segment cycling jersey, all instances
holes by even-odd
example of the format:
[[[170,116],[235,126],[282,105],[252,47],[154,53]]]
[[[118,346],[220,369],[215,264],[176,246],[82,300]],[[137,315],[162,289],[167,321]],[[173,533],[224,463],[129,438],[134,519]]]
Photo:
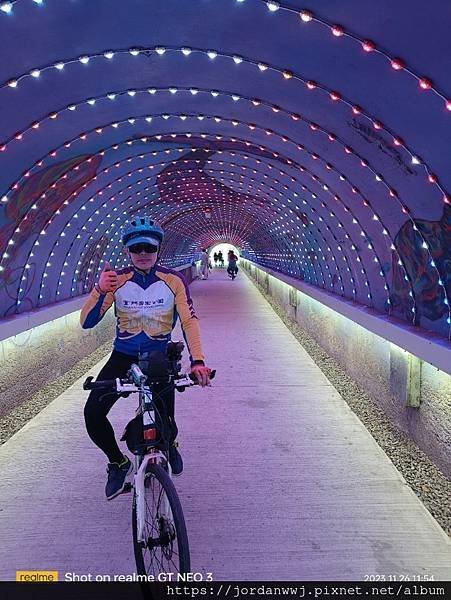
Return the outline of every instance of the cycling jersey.
[[[203,362],[204,358],[201,345],[199,324],[185,279],[181,274],[176,271],[157,265],[147,274],[133,267],[117,270],[118,282],[114,291],[103,294],[97,286],[91,292],[81,311],[80,322],[84,329],[92,328],[99,323],[109,308],[114,304],[117,321],[114,349],[121,353],[136,356],[140,353],[158,350],[164,352],[178,317],[180,318],[184,337],[189,350],[191,363]]]

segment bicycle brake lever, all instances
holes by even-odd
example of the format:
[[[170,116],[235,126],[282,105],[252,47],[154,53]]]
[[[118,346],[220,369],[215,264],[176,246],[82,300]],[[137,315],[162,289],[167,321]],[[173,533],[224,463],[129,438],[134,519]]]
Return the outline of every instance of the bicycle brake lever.
[[[83,389],[85,390],[89,390],[90,388],[89,386],[93,379],[93,376],[88,376],[90,377],[87,377],[83,384]]]
[[[196,376],[192,373],[189,373],[189,378],[196,384],[198,383],[197,380]],[[209,380],[214,379],[214,378],[216,374],[216,370],[212,370],[209,376]]]

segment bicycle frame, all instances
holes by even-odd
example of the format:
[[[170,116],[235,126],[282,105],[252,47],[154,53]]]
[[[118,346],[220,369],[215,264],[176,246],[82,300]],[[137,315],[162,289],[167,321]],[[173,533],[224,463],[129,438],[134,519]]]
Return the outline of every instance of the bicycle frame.
[[[144,455],[135,455],[135,470],[133,486],[135,493],[137,524],[137,536],[138,542],[145,542],[145,523],[144,519],[145,511],[145,479],[148,463],[161,464],[166,468],[170,479],[172,475],[171,468],[167,458],[162,451],[150,446],[148,450]],[[144,384],[139,391],[139,411],[143,414],[145,409],[144,407],[147,390],[144,390]],[[163,511],[162,516],[169,517],[170,509],[167,497],[164,495]],[[120,386],[125,386],[118,382],[118,391]]]
[[[145,524],[144,520],[145,508],[145,476],[148,464],[151,463],[163,462],[168,465],[168,470],[170,477],[171,475],[170,467],[166,460],[166,458],[161,451],[153,449],[143,457],[139,467],[137,465],[141,457],[135,456],[135,469],[134,484],[136,504],[137,526],[137,538],[139,542],[145,542],[144,532]],[[169,512],[169,505],[164,506],[164,516],[168,516]],[[168,504],[166,496],[164,496],[164,500],[165,504]]]

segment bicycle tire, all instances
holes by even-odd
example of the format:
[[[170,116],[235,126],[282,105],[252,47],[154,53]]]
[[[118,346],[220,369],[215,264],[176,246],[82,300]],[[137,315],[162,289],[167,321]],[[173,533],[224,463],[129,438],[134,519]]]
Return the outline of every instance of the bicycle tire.
[[[161,538],[161,528],[171,527],[171,533],[175,533],[175,539],[166,545],[162,544],[154,547],[154,552],[148,548],[143,548],[137,539],[136,495],[133,499],[132,518],[133,542],[137,573],[141,575],[153,575],[156,581],[158,573],[190,573],[190,553],[185,521],[181,504],[175,487],[167,472],[160,464],[148,464],[146,472],[145,484],[146,502],[146,513],[151,515],[151,523],[146,519],[151,531],[156,529],[158,520],[159,535]],[[172,517],[171,523],[161,523],[162,517],[157,514],[153,515],[147,502],[148,494],[155,500],[153,488],[157,484],[160,490],[157,501],[161,499],[164,493],[168,501]],[[176,553],[174,549],[175,543],[177,547]],[[163,538],[168,534],[164,532]],[[152,541],[156,539],[151,537]]]

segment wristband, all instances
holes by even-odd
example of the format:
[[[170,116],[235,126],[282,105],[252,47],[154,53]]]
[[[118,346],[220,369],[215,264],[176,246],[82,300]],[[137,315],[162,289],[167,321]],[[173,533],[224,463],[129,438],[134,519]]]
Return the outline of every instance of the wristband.
[[[191,367],[198,365],[205,366],[205,362],[202,360],[195,360],[191,362]]]

